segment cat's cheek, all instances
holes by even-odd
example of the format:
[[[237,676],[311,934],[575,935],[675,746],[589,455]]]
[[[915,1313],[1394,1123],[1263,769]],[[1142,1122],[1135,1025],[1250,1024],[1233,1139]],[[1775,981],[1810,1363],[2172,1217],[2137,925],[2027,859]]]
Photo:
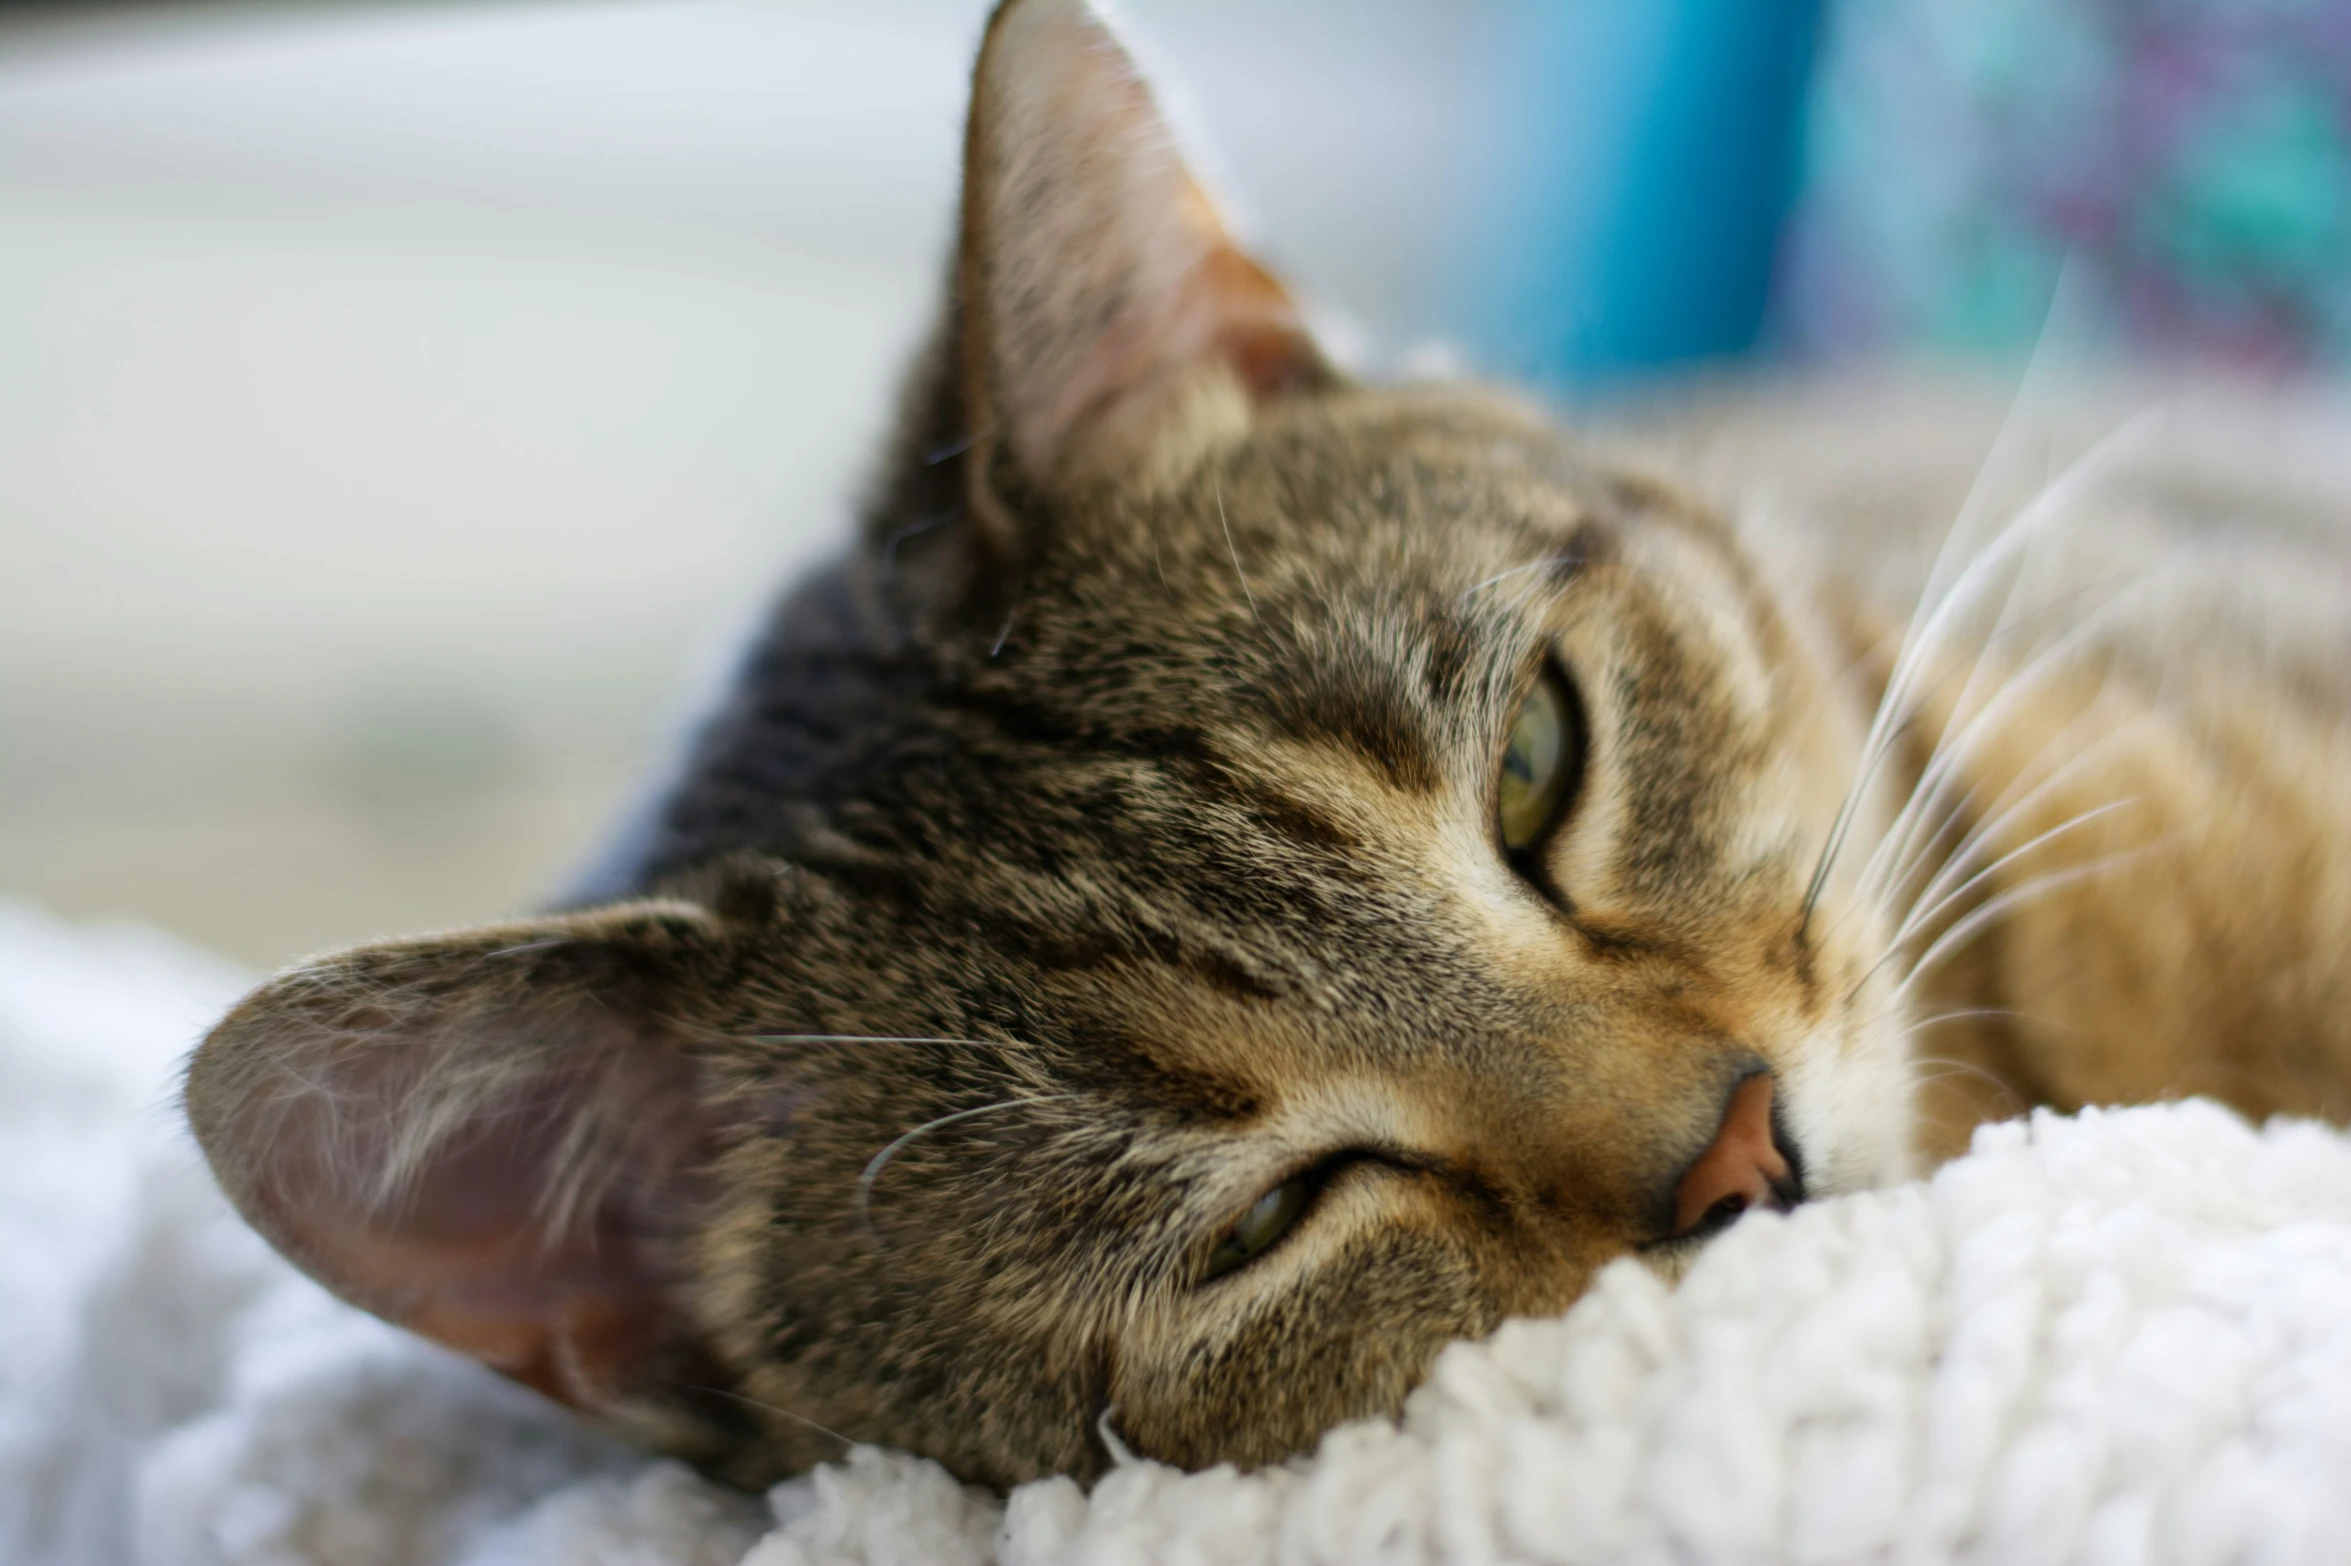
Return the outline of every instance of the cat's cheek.
[[[1845,1029],[1822,1029],[1805,1036],[1780,1067],[1784,1112],[1803,1159],[1808,1195],[1818,1198],[1900,1183],[1912,1176],[1915,1114],[1912,1065],[1901,1023],[1890,1018]]]
[[[1109,1392],[1121,1438],[1140,1455],[1191,1470],[1229,1461],[1250,1468],[1309,1450],[1330,1428],[1360,1417],[1393,1417],[1448,1343],[1485,1336],[1503,1319],[1473,1263],[1455,1242],[1412,1225],[1357,1229],[1306,1265],[1251,1279],[1250,1268],[1224,1281],[1240,1287],[1203,1290],[1187,1310],[1136,1326],[1117,1349]]]

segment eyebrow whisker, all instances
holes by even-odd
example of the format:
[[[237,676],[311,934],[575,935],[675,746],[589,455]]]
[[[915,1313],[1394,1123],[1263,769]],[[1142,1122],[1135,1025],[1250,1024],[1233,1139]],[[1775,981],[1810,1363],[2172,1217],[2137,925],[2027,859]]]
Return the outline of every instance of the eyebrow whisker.
[[[700,1385],[688,1389],[725,1397],[769,1412],[807,1426],[840,1443],[845,1447],[854,1447],[856,1443],[852,1439],[809,1417],[770,1402],[725,1388],[707,1385]]]
[[[922,1136],[951,1124],[992,1112],[1075,1098],[1076,1094],[1060,1093],[1004,1099],[949,1113],[930,1120],[902,1134],[878,1152],[859,1175],[855,1204],[860,1223],[871,1236],[870,1198],[879,1175],[904,1148]]]
[[[1487,578],[1462,591],[1456,602],[1465,602],[1479,593],[1504,581],[1529,573],[1568,566],[1580,566],[1585,563],[1585,556],[1577,551],[1564,551],[1510,568]]]
[[[984,1049],[1007,1050],[1026,1047],[1016,1042],[939,1036],[872,1035],[824,1033],[791,1034],[785,1033],[743,1035],[747,1042],[777,1044],[885,1044],[961,1046]]]
[[[1251,612],[1253,622],[1261,622],[1237,549],[1221,495],[1221,479],[1212,475],[1212,483],[1220,521],[1239,583]]]

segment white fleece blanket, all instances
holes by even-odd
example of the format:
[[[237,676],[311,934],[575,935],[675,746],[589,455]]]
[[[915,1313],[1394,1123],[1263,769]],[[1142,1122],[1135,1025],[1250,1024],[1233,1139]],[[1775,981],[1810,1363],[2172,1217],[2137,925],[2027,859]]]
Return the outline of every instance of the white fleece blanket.
[[[1709,1251],[1677,1292],[1621,1265],[1575,1311],[1448,1351],[1401,1421],[1340,1429],[1310,1459],[1250,1476],[1125,1464],[1093,1489],[1043,1481],[1000,1501],[906,1457],[870,1450],[751,1501],[583,1433],[529,1395],[342,1307],[282,1267],[228,1215],[172,1124],[170,1065],[244,976],[142,930],[73,927],[0,903],[0,1561],[68,1566],[331,1563],[335,1566],[800,1566],[804,1563],[1875,1561],[2321,1562],[2351,1559],[2351,1142],[2308,1124],[2255,1129],[2204,1103],[1998,1126],[1931,1182],[1746,1221]]]

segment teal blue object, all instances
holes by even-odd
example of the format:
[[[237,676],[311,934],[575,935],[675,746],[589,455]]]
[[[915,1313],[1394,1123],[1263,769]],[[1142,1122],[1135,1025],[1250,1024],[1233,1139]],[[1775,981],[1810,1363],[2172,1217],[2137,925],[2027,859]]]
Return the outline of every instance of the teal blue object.
[[[1777,246],[1797,171],[1803,101],[1819,30],[1819,0],[1508,0],[1495,16],[1498,51],[1489,158],[1467,249],[1456,269],[1457,310],[1483,366],[1559,389],[1596,389],[1647,373],[1738,355],[1754,346],[1764,320]]]

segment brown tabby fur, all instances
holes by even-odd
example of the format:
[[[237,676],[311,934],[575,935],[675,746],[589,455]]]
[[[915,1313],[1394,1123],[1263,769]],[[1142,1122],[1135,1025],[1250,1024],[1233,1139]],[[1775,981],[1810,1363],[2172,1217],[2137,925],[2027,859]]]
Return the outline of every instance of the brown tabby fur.
[[[1600,457],[1526,408],[1471,389],[1367,390],[1325,365],[1285,296],[1219,229],[1116,45],[1074,0],[1012,0],[993,21],[976,80],[957,282],[854,554],[787,601],[648,834],[592,907],[328,955],[272,980],[218,1025],[189,1070],[187,1110],[226,1189],[264,1234],[343,1295],[741,1483],[758,1485],[869,1440],[932,1456],[982,1483],[1100,1470],[1114,1440],[1175,1464],[1273,1461],[1347,1418],[1393,1411],[1444,1343],[1568,1305],[1616,1257],[1679,1265],[1672,1195],[1751,1071],[1775,1073],[1779,1138],[1815,1197],[1891,1182],[2015,1108],[2210,1092],[2258,1112],[2351,1109],[2351,796],[2340,692],[2293,688],[2258,658],[2152,674],[2102,646],[2040,667],[1980,593],[1898,673],[1892,620],[1779,541]],[[1522,873],[1497,842],[1494,779],[1510,716],[1549,659],[1584,707],[1590,762],[1567,823]],[[1296,1230],[1249,1266],[1205,1280],[1217,1238],[1269,1186],[1317,1166],[1328,1178]],[[1916,852],[1873,857],[1921,797]]]

